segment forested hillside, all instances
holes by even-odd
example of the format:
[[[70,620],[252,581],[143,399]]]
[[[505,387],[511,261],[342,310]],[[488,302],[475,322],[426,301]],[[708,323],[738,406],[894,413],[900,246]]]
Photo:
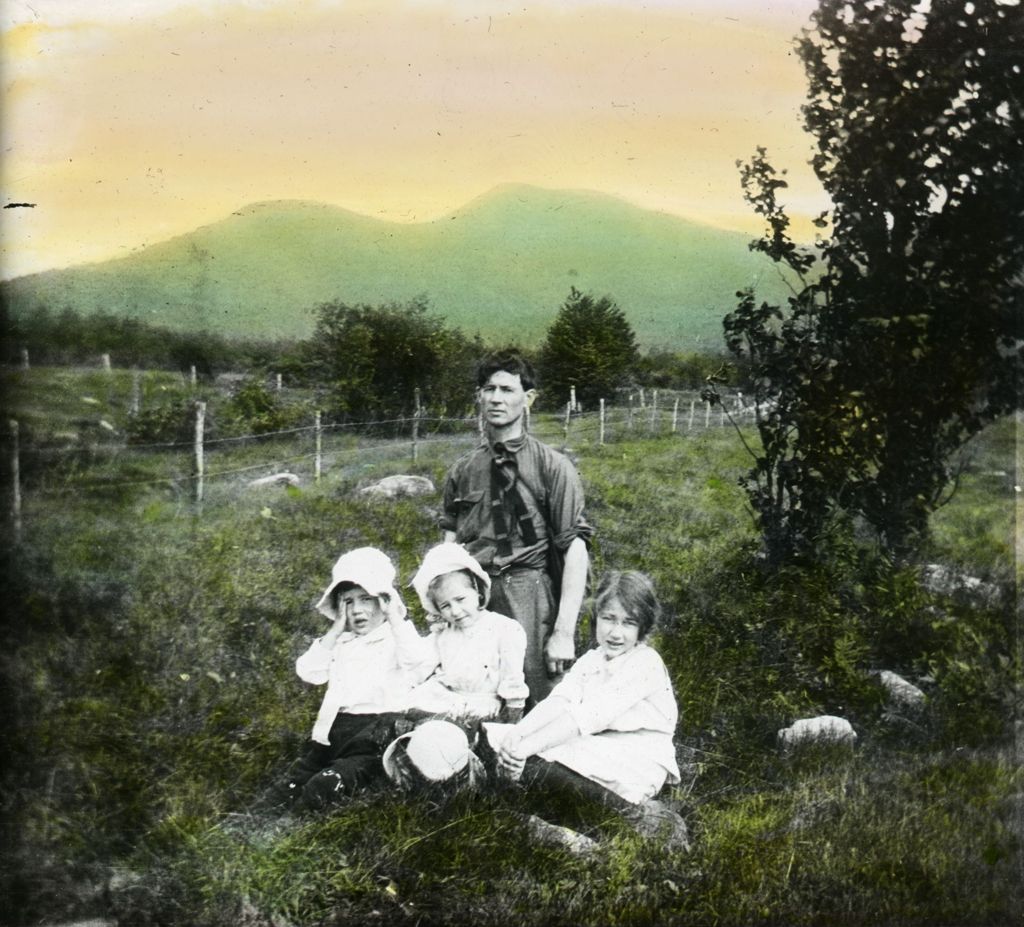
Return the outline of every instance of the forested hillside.
[[[84,315],[102,311],[170,328],[253,338],[301,338],[313,331],[313,306],[336,298],[351,303],[406,302],[423,294],[450,325],[490,340],[515,336],[527,344],[538,343],[571,288],[612,296],[626,313],[642,346],[713,350],[721,348],[721,317],[734,306],[736,289],[753,284],[766,299],[783,299],[783,284],[764,256],[748,251],[748,236],[637,208],[612,197],[584,191],[553,191],[521,185],[504,185],[439,220],[415,224],[385,222],[322,203],[291,201],[250,204],[219,222],[115,260],[18,278],[2,284],[5,304],[14,317],[45,307],[54,313],[69,307]]]

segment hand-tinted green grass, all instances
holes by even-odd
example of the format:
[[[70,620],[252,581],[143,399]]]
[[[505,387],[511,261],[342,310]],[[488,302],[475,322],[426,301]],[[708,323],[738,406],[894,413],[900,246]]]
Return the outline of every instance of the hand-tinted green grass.
[[[668,854],[613,819],[595,822],[602,849],[585,859],[529,841],[520,815],[530,808],[517,794],[462,797],[444,806],[389,795],[359,797],[337,813],[254,835],[226,826],[299,751],[322,694],[294,677],[293,659],[325,625],[313,608],[338,552],[364,543],[383,547],[408,578],[437,533],[437,496],[383,503],[356,494],[357,486],[387,473],[418,472],[438,481],[466,438],[424,444],[415,467],[409,446],[338,438],[319,485],[303,469],[300,489],[246,489],[247,473],[210,480],[201,509],[191,499],[187,453],[180,463],[182,481],[116,487],[127,475],[166,475],[167,456],[80,459],[72,469],[40,466],[25,485],[23,544],[4,549],[11,628],[4,653],[6,830],[10,849],[1,895],[7,922],[114,913],[125,924],[235,924],[261,917],[296,924],[372,923],[471,924],[1006,924],[1024,907],[1020,886],[1020,759],[1010,749],[1020,657],[1013,621],[1011,488],[997,483],[1013,438],[1012,421],[987,431],[953,501],[936,516],[932,556],[990,582],[994,597],[937,596],[922,589],[913,570],[888,570],[851,544],[836,543],[828,561],[815,569],[768,576],[757,566],[755,532],[736,479],[749,465],[734,436],[724,428],[652,438],[619,433],[602,449],[581,426],[570,435],[596,525],[595,568],[645,568],[655,577],[668,609],[656,639],[673,676],[682,714],[678,736],[684,780],[667,794],[690,823],[694,846],[690,854]],[[858,746],[779,754],[774,732],[799,717],[826,711],[848,716],[859,733]],[[888,709],[872,670],[901,671],[925,690],[929,701],[920,713]],[[53,390],[42,377],[30,421],[47,423],[51,404],[97,387],[64,373]],[[253,444],[211,454],[210,465],[255,466],[270,445]],[[560,444],[559,421],[539,419],[537,429]],[[415,620],[424,621],[414,596],[405,596]]]

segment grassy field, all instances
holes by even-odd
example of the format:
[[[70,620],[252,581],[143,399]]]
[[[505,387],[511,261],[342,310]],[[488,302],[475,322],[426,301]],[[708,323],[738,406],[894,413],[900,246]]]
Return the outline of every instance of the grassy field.
[[[653,438],[621,431],[603,448],[581,427],[570,436],[597,529],[594,568],[642,568],[653,575],[671,614],[655,640],[671,671],[682,714],[677,739],[683,782],[664,797],[686,817],[694,841],[690,853],[668,852],[612,819],[593,821],[600,848],[588,858],[531,842],[518,815],[523,803],[515,793],[462,796],[444,805],[375,793],[288,829],[246,835],[225,827],[294,755],[309,731],[321,693],[296,679],[292,660],[323,627],[312,607],[339,552],[370,543],[389,551],[407,580],[436,534],[437,496],[381,503],[355,492],[372,476],[414,471],[438,481],[468,439],[435,435],[412,466],[409,447],[342,436],[320,484],[247,490],[249,472],[211,481],[200,511],[189,496],[187,453],[181,452],[178,481],[167,478],[168,452],[95,451],[123,421],[127,375],[35,370],[7,375],[8,416],[23,422],[26,464],[21,543],[3,548],[10,628],[3,654],[5,712],[3,923],[27,925],[95,915],[126,924],[266,925],[401,924],[705,924],[994,925],[1020,923],[1024,784],[1014,725],[1020,714],[1020,658],[1014,553],[1016,421],[999,422],[976,441],[955,499],[937,514],[927,559],[981,579],[980,587],[930,591],[915,565],[888,565],[850,532],[836,535],[818,567],[769,575],[759,565],[755,534],[736,480],[748,462],[728,428]],[[779,752],[774,733],[795,719],[824,712],[844,715],[859,733],[856,747]],[[210,468],[283,465],[296,448],[281,443],[279,460],[267,460],[269,440],[219,450]],[[926,691],[927,703],[915,712],[888,705],[874,671],[896,670]],[[171,378],[147,385],[147,402],[186,388]],[[560,444],[558,423],[540,421],[540,433]],[[406,597],[416,621],[424,620],[412,595]]]

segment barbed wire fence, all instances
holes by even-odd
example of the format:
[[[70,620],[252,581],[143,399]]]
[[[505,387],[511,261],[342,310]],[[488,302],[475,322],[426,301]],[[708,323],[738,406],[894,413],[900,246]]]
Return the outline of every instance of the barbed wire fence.
[[[23,531],[26,496],[71,498],[88,494],[118,494],[147,488],[169,490],[179,501],[191,503],[199,513],[211,487],[223,487],[227,494],[258,483],[319,484],[327,474],[337,481],[363,482],[404,461],[416,468],[451,462],[484,439],[481,410],[474,415],[431,414],[416,388],[411,415],[362,421],[325,422],[322,408],[308,409],[309,424],[238,435],[220,435],[207,429],[207,400],[192,399],[190,440],[131,442],[126,433],[102,419],[89,437],[64,443],[31,441],[17,418],[9,418],[5,444],[9,444],[11,536],[19,544]],[[698,434],[713,428],[755,421],[756,411],[737,391],[715,408],[694,390],[632,388],[599,401],[596,408],[583,409],[572,389],[561,412],[532,412],[528,427],[539,440],[578,455],[616,442]],[[140,371],[132,370],[126,406],[129,418],[139,415],[142,392]],[[111,375],[109,359],[104,356],[101,369]],[[197,386],[194,370],[187,381],[193,389]],[[276,376],[276,390],[282,392],[281,376]]]

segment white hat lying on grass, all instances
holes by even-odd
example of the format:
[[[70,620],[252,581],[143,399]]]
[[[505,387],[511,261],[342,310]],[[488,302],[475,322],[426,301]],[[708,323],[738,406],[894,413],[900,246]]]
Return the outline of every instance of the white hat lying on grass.
[[[464,772],[471,787],[482,781],[484,773],[482,764],[471,750],[465,732],[455,724],[441,720],[428,720],[410,732],[399,737],[388,746],[382,758],[384,769],[390,780],[403,788],[413,788],[418,784],[433,785],[449,782]],[[416,778],[424,780],[417,784]]]

